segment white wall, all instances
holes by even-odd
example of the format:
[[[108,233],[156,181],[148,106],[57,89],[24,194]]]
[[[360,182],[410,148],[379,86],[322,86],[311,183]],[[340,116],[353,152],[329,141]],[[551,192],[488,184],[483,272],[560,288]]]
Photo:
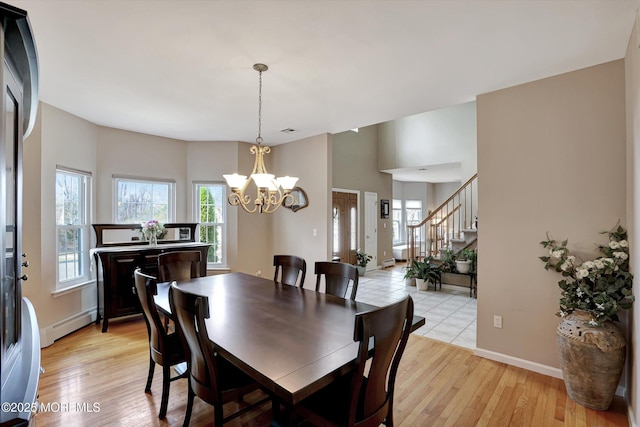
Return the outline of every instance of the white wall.
[[[23,288],[25,296],[31,299],[36,310],[41,331],[42,346],[49,345],[57,338],[95,319],[95,312],[97,297],[95,283],[55,296],[57,268],[55,255],[56,251],[55,206],[55,174],[57,165],[89,172],[93,175],[93,189],[95,194],[97,147],[97,126],[49,105],[41,102],[39,106],[37,127],[25,143],[24,160],[24,250],[28,255],[30,267],[24,271],[30,276]]]
[[[628,46],[625,59],[626,103],[627,168],[627,219],[631,244],[630,259],[631,269],[635,276],[633,292],[637,299],[629,320],[630,326],[630,336],[628,357],[630,369],[627,370],[627,401],[629,406],[630,426],[637,426],[640,422],[640,352],[638,348],[640,333],[640,310],[639,306],[640,286],[640,250],[638,250],[640,243],[640,48],[636,35],[632,33]],[[640,12],[636,19],[636,29],[640,24]]]
[[[273,254],[297,255],[303,257],[307,263],[307,277],[305,281],[305,288],[314,288],[315,284],[313,271],[315,262],[330,260],[331,248],[329,244],[331,209],[332,200],[330,182],[330,137],[327,133],[317,136],[274,147],[272,160],[274,174],[295,176],[299,177],[298,186],[304,189],[308,196],[309,206],[295,212],[282,208],[273,214]],[[268,271],[273,275],[273,268],[270,264]]]
[[[379,169],[384,170],[454,163],[461,163],[461,181],[464,182],[477,172],[476,117],[476,102],[471,102],[398,119],[378,125],[379,151]]]
[[[481,215],[478,233],[478,246],[481,256],[478,261],[478,353],[487,357],[504,356],[511,362],[527,361],[529,368],[548,367],[552,371],[559,366],[556,342],[557,311],[560,292],[557,283],[561,278],[557,273],[545,271],[539,258],[544,252],[539,243],[548,233],[556,239],[569,239],[569,246],[588,259],[596,256],[594,243],[606,240],[599,232],[626,223],[625,96],[624,62],[620,60],[482,95],[477,98],[478,124],[478,198]],[[503,329],[493,328],[493,315],[503,316]]]
[[[98,127],[98,151],[97,156],[98,168],[96,200],[97,204],[96,223],[115,223],[113,207],[114,190],[113,185],[113,175],[124,175],[145,178],[165,179],[169,180],[174,179],[176,183],[176,205],[174,222],[188,222],[187,208],[190,197],[190,188],[187,182],[187,142],[122,130],[104,127]]]

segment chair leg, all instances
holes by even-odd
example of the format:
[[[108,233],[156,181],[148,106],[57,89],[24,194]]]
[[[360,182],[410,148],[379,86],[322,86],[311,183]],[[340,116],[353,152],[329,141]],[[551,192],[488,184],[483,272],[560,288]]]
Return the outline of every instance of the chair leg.
[[[190,380],[189,378],[188,391],[188,396],[187,407],[183,424],[183,427],[188,427],[190,422],[190,418],[191,416],[194,399],[194,394],[191,388],[190,384]]]
[[[163,379],[162,394],[160,411],[159,416],[160,419],[165,419],[168,405],[169,392],[170,384],[170,367],[167,362],[163,367]]]
[[[220,403],[218,403],[214,405],[214,427],[223,427],[224,420],[223,413],[223,405]]]
[[[153,378],[155,366],[155,363],[151,357],[150,356],[149,366],[149,370],[148,377],[145,389],[145,393],[150,393],[151,391],[151,386]]]

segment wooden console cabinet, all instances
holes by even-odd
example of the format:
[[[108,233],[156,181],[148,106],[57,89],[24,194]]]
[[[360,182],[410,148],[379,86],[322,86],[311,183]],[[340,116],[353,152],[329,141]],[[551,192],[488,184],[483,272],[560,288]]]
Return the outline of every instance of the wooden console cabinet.
[[[196,224],[186,223],[179,224],[166,224],[170,228],[180,228],[185,241],[179,240],[160,241],[156,246],[150,246],[147,242],[133,241],[127,243],[105,241],[104,236],[105,230],[123,230],[140,228],[135,225],[94,224],[94,228],[98,236],[98,247],[92,250],[95,262],[98,267],[98,314],[96,320],[97,325],[102,320],[102,332],[107,332],[109,319],[135,314],[142,312],[137,296],[133,293],[134,283],[134,270],[139,267],[147,274],[157,276],[157,258],[159,254],[167,252],[187,250],[196,250],[201,252],[200,272],[202,276],[206,275],[207,254],[210,244],[194,242],[195,228]]]

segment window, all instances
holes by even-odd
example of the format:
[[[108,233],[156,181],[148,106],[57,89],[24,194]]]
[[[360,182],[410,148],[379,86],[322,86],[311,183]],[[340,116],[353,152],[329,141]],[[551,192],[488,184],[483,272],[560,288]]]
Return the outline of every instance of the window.
[[[226,265],[226,229],[225,225],[226,217],[226,198],[227,188],[225,184],[217,183],[195,183],[196,217],[195,221],[199,223],[199,228],[200,242],[210,243],[207,260],[208,267],[220,267]]]
[[[421,222],[422,218],[422,200],[405,200],[406,222],[407,225],[417,225]],[[415,235],[416,239],[420,239],[419,229],[415,229]]]
[[[162,223],[172,222],[174,210],[174,191],[175,183],[172,181],[158,181],[154,180],[118,177],[114,177],[115,192],[114,192],[116,199],[114,204],[115,208],[115,223],[125,224],[140,223],[153,219],[155,219]]]
[[[396,243],[403,241],[403,236],[401,236],[402,214],[402,201],[397,199],[393,199],[392,204],[392,230],[393,242]]]
[[[89,173],[59,168],[56,171],[56,221],[57,273],[57,288],[62,288],[74,285],[89,280],[89,273],[90,201],[91,177]]]

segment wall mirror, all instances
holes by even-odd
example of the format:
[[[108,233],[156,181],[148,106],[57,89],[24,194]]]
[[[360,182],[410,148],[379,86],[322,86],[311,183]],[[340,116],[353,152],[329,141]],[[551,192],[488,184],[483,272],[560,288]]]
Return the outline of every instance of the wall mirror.
[[[96,234],[97,242],[96,247],[125,245],[148,244],[144,239],[141,232],[142,226],[139,224],[92,224]],[[174,243],[195,242],[195,233],[196,223],[164,223],[165,231],[158,239],[158,243]]]
[[[289,198],[285,199],[284,206],[290,209],[295,212],[299,210],[308,206],[309,205],[308,198],[306,192],[302,188],[298,187],[294,187],[290,193],[293,197],[293,201]]]

